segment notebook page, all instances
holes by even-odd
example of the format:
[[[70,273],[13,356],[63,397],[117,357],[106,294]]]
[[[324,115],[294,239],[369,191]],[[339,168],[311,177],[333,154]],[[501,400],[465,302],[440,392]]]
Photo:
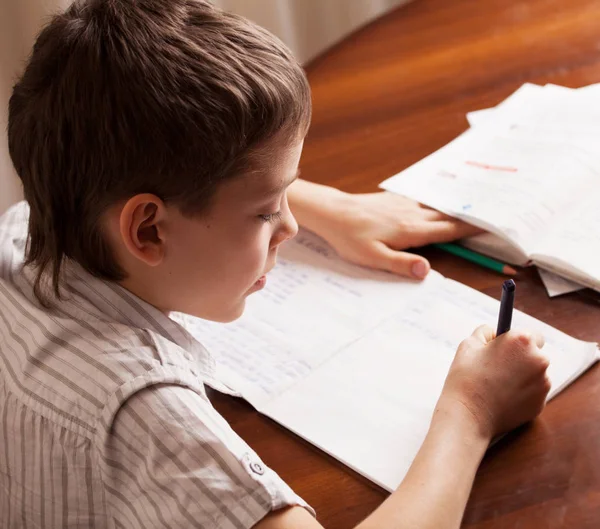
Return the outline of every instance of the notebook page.
[[[526,254],[530,254],[535,242],[553,220],[580,197],[597,177],[590,154],[586,151],[573,146],[504,136],[484,135],[473,129],[434,154],[381,184],[382,188],[409,197],[434,208],[477,225],[515,244]]]
[[[562,119],[566,119],[568,123],[576,122],[580,123],[587,119],[585,115],[582,120],[578,113],[573,114],[573,101],[580,109],[590,104],[591,100],[597,94],[588,93],[561,86],[550,84],[543,86],[526,83],[495,107],[467,113],[466,117],[471,127],[488,128],[492,131],[500,132],[521,127],[525,125],[536,126],[544,122],[544,126],[538,127],[534,134],[544,134],[549,126],[556,129],[561,129]],[[588,124],[594,124],[593,120],[587,120]],[[570,125],[569,132],[574,128]],[[566,108],[570,109],[565,112]]]
[[[470,126],[475,127],[483,126],[491,120],[494,119],[494,128],[498,130],[510,128],[514,120],[520,116],[526,115],[531,109],[533,104],[541,98],[545,87],[529,83],[526,83],[495,107],[469,112],[466,116]]]
[[[431,417],[458,344],[481,323],[496,324],[499,302],[449,279],[430,284],[416,303],[394,314],[279,396],[267,403],[261,411],[389,491],[397,487],[405,475],[426,435]],[[596,361],[596,345],[576,340],[524,314],[515,312],[513,327],[541,330],[547,340],[544,352],[550,359],[549,375],[552,381],[551,398]]]
[[[591,154],[597,153],[597,146],[600,139],[600,111],[597,104],[600,94],[597,90],[574,89],[548,84],[541,88],[534,85],[527,84],[493,109],[488,109],[467,115],[469,122],[481,130],[510,132],[511,137],[559,142],[586,148]]]
[[[593,96],[600,96],[600,83],[596,83],[596,84],[589,85],[575,89],[581,94],[583,94]]]
[[[545,263],[556,268],[572,270],[577,276],[581,276],[587,286],[600,291],[600,191],[590,188],[586,194],[586,198],[581,201],[564,216],[559,224],[553,225],[549,236],[539,241],[535,248],[533,258],[541,267]]]
[[[581,290],[586,287],[569,280],[561,276],[543,269],[538,268],[537,270],[541,280],[550,298]]]
[[[484,233],[463,239],[461,239],[460,244],[477,252],[499,260],[506,263],[521,266],[527,266],[530,262],[529,258],[516,251],[514,246],[491,233]],[[549,271],[538,268],[538,272],[549,297],[554,297],[583,289],[585,287]]]
[[[573,135],[576,136],[586,134],[597,135],[600,129],[600,109],[598,105],[599,92],[582,92],[578,90],[570,90],[562,87],[550,86],[545,88],[545,96],[534,104],[529,112],[516,121],[516,126],[527,128],[533,135],[543,135],[553,131],[567,138]]]
[[[429,283],[442,276],[433,271],[423,283],[356,266],[343,260],[319,237],[302,229],[297,237],[282,247],[276,267],[269,275],[265,289],[249,297],[244,315],[238,320],[229,324],[216,323],[188,317],[185,326],[216,358],[220,379],[242,395],[258,409],[263,403],[309,373],[336,352],[363,335],[393,313],[412,302]]]
[[[486,232],[459,240],[461,245],[474,251],[496,259],[505,263],[520,266],[527,266],[530,262],[529,256],[520,251],[515,245],[489,232]]]

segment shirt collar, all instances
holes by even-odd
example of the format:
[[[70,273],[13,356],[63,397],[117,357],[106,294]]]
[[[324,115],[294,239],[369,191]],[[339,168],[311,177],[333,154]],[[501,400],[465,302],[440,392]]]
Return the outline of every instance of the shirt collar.
[[[181,324],[184,320],[176,313],[171,317],[115,282],[104,280],[93,276],[76,263],[70,262],[65,265],[65,283],[71,292],[76,292],[82,301],[91,305],[103,315],[111,320],[130,327],[150,330],[167,340],[177,345],[186,352],[186,359],[198,364],[206,374],[212,377],[215,373],[215,361],[210,354]]]

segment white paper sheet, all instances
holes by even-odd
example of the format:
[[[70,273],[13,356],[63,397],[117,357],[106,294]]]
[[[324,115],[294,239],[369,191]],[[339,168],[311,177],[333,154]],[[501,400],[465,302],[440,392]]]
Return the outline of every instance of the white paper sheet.
[[[493,239],[481,237],[466,241],[465,246],[484,247],[489,255],[505,254],[515,263],[531,262],[581,284],[600,291],[600,250],[598,206],[600,199],[600,112],[598,84],[578,90],[549,84],[542,86],[526,84],[494,108],[477,111],[468,115],[472,128],[451,143],[406,170],[382,183],[381,188],[404,195],[485,229],[505,242],[490,250],[488,242]],[[515,249],[507,252],[506,243]]]
[[[286,244],[281,253],[280,262],[271,273],[266,289],[250,297],[242,319],[226,326],[197,320],[187,328],[216,356],[226,383],[236,389],[259,410],[388,490],[395,488],[403,478],[427,431],[430,418],[458,344],[482,323],[496,324],[498,301],[432,272],[426,281],[419,283],[354,266],[343,261],[317,237],[302,231],[298,239]],[[540,330],[546,338],[545,352],[551,360],[550,375],[554,394],[586,369],[596,359],[596,345],[578,341],[524,314],[514,313],[514,326]]]
[[[581,290],[585,287],[551,272],[538,268],[538,273],[545,287],[549,297],[553,298],[554,297]]]
[[[425,437],[435,405],[458,344],[480,322],[495,323],[499,304],[490,298],[452,281],[444,281],[441,289],[433,289],[411,310],[394,316],[335,356],[299,383],[265,405],[263,412],[390,491],[397,487],[406,473]],[[513,326],[540,330],[548,340],[544,352],[551,360],[549,375],[553,384],[552,397],[594,361],[595,345],[576,341],[520,313],[516,313]]]
[[[600,168],[594,167],[590,154],[585,150],[569,145],[501,136],[482,134],[473,129],[436,153],[382,183],[381,187],[389,191],[404,195],[456,217],[462,218],[510,241],[528,254],[533,253],[538,239],[559,216],[575,204],[599,178]]]

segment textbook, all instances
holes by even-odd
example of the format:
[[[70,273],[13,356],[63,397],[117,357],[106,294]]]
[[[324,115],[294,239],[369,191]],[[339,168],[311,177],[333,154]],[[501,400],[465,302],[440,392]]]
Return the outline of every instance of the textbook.
[[[215,357],[220,381],[231,389],[231,393],[244,398],[258,410],[388,491],[395,489],[402,480],[426,435],[433,412],[458,345],[480,325],[486,323],[496,328],[499,301],[432,271],[423,283],[356,266],[341,259],[321,238],[302,229],[297,237],[282,246],[278,263],[269,275],[266,288],[248,297],[245,314],[238,320],[227,325],[183,316],[183,324]],[[514,311],[513,326],[541,331],[547,340],[543,352],[550,360],[551,398],[557,395],[594,363],[598,353],[596,344],[579,341],[523,313]]]
[[[426,158],[380,184],[383,189],[403,195],[482,228],[489,233],[462,241],[465,246],[509,263],[523,266],[530,264],[592,289],[600,290],[600,157],[597,147],[600,138],[600,87],[596,85],[577,90],[551,85],[543,87],[527,84],[495,108],[467,114],[472,127],[453,141]]]

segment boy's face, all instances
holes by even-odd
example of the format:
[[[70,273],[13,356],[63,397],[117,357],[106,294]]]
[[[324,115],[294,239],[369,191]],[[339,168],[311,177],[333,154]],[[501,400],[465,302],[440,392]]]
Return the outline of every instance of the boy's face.
[[[214,321],[232,321],[243,314],[246,296],[264,287],[267,273],[275,266],[278,247],[283,242],[295,236],[298,226],[288,206],[287,187],[296,179],[303,142],[299,141],[295,145],[275,149],[266,156],[261,170],[227,181],[220,186],[207,213],[199,217],[184,217],[174,206],[168,206],[167,222],[165,222],[165,249],[163,261],[154,271],[161,275],[156,278],[155,293],[160,295],[157,304],[169,310],[176,310]]]

